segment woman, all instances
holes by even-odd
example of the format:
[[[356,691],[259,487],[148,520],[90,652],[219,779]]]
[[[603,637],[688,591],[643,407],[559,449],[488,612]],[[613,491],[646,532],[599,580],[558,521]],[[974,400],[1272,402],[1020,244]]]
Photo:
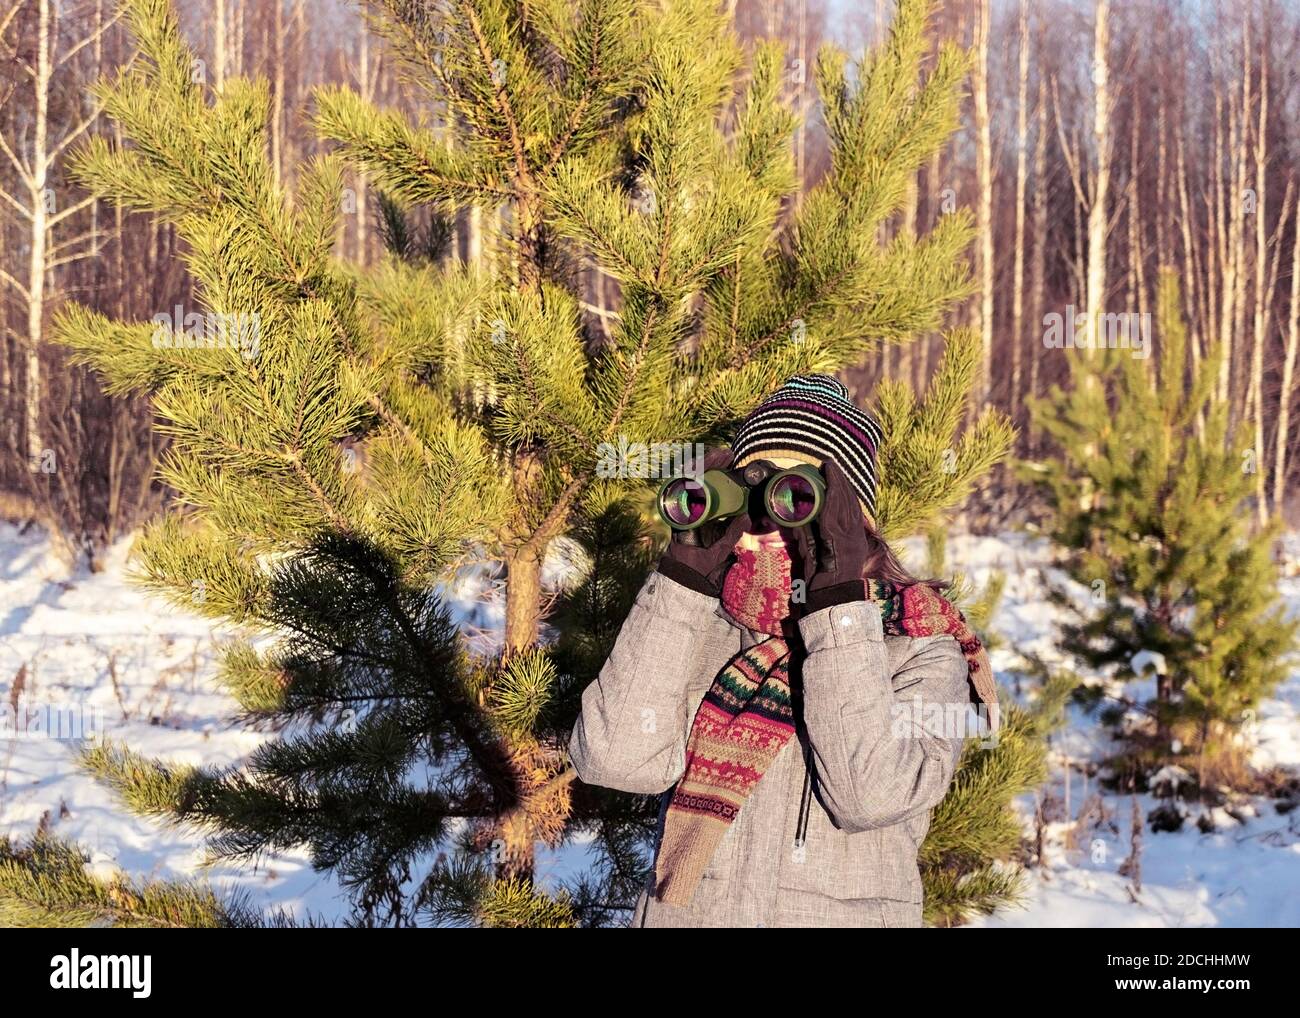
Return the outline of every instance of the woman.
[[[998,705],[987,656],[959,613],[929,585],[910,577],[874,529],[875,455],[881,436],[879,425],[852,404],[843,385],[827,375],[796,376],[763,402],[740,426],[732,448],[710,451],[705,469],[740,467],[760,459],[781,468],[807,462],[820,468],[827,484],[823,508],[811,526],[779,529],[755,506],[729,520],[719,537],[706,545],[686,543],[678,533],[640,591],[599,678],[586,689],[569,749],[582,781],[634,793],[661,794],[653,870],[636,905],[632,925],[690,927],[781,926],[920,927],[923,893],[916,858],[931,812],[950,787],[963,745],[963,721],[971,701],[984,704],[995,729]]]

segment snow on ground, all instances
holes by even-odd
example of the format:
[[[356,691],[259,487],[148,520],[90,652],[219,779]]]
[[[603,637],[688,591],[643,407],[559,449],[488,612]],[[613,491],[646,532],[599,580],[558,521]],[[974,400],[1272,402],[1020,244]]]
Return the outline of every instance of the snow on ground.
[[[215,648],[225,636],[208,622],[146,595],[125,578],[128,541],[115,548],[104,573],[65,577],[42,534],[0,523],[0,703],[8,703],[20,673],[28,703],[76,705],[106,735],[149,755],[184,763],[218,765],[235,764],[266,737],[229,723],[233,703],[215,684]],[[1269,799],[1253,799],[1241,823],[1218,811],[1219,830],[1205,835],[1191,822],[1174,834],[1143,830],[1142,889],[1135,900],[1118,864],[1129,854],[1130,796],[1105,795],[1106,822],[1087,832],[1078,847],[1067,846],[1064,818],[1046,827],[1047,866],[1030,874],[1026,907],[974,922],[972,927],[1300,926],[1300,825],[1295,814],[1278,814]],[[126,814],[109,791],[79,769],[72,739],[0,738],[0,833],[26,837],[44,818],[53,831],[91,851],[100,870],[116,865],[137,876],[203,876],[222,890],[240,889],[257,904],[338,921],[348,909],[334,878],[313,872],[303,852],[278,855],[255,869],[219,864],[201,871],[202,837]],[[980,584],[996,569],[1007,574],[1006,590],[993,627],[1004,639],[992,660],[1004,683],[1015,690],[1021,651],[1032,651],[1051,663],[1063,662],[1053,645],[1055,610],[1043,596],[1043,572],[1051,567],[1051,551],[1042,539],[1012,532],[996,537],[954,536],[948,541],[948,562]],[[1300,669],[1259,710],[1252,759],[1256,765],[1300,768]],[[1067,727],[1054,736],[1050,779],[1040,794],[1063,801],[1068,760],[1072,818],[1087,797],[1078,764],[1103,754],[1108,740],[1093,718],[1072,706]],[[448,591],[460,619],[485,651],[499,639],[501,609],[484,568],[468,567]],[[555,852],[539,853],[538,874],[543,883],[579,872],[589,863],[585,837]],[[1293,610],[1300,610],[1300,568],[1286,568],[1283,589]],[[571,569],[564,554],[548,563],[546,579],[560,582]],[[1033,795],[1017,803],[1027,830],[1032,829]],[[1145,794],[1137,799],[1145,816],[1159,801]],[[1292,539],[1292,558],[1300,562],[1300,538]]]
[[[133,749],[182,764],[223,766],[237,762],[267,737],[235,727],[227,720],[234,703],[214,683],[216,650],[223,637],[208,620],[181,612],[127,582],[125,564],[130,541],[115,546],[103,573],[67,576],[38,528],[23,536],[11,525],[0,522],[0,700],[13,704],[15,678],[23,676],[22,705],[28,712],[54,707],[80,719],[86,733],[96,731]],[[44,818],[52,832],[87,849],[101,873],[115,865],[134,875],[175,879],[199,875],[204,856],[202,838],[127,814],[110,791],[85,773],[76,762],[79,740],[29,735],[0,739],[0,833],[26,838]],[[256,869],[217,865],[203,873],[218,888],[245,892],[251,903],[330,917],[342,914],[346,904],[332,878],[313,871],[304,852],[272,858]]]
[[[1106,821],[1081,833],[1077,846],[1066,842],[1073,824],[1063,818],[1046,826],[1045,868],[1030,871],[1025,906],[972,922],[971,928],[1044,927],[1300,927],[1300,819],[1296,813],[1278,814],[1271,799],[1254,796],[1243,808],[1244,824],[1217,809],[1213,815],[1219,829],[1205,834],[1189,819],[1177,833],[1154,833],[1147,824],[1142,832],[1141,889],[1134,901],[1130,879],[1117,871],[1130,852],[1132,796],[1104,794]],[[1002,681],[1013,688],[1020,650],[1036,651],[1050,664],[1069,664],[1052,645],[1055,608],[1044,598],[1043,574],[1052,568],[1052,553],[1046,541],[1019,533],[995,537],[957,536],[948,541],[948,561],[981,585],[995,569],[1007,574],[1006,590],[993,624],[1004,643],[990,655]],[[1065,728],[1053,735],[1049,778],[1039,795],[1063,805],[1068,762],[1071,820],[1096,788],[1095,779],[1085,791],[1080,762],[1103,757],[1111,742],[1094,717],[1071,705]],[[1300,767],[1300,667],[1259,707],[1251,758],[1254,766]],[[1285,576],[1281,588],[1292,612],[1300,611],[1300,576]],[[1016,803],[1027,832],[1032,830],[1033,794]],[[1144,817],[1164,801],[1147,794],[1136,797]],[[1141,682],[1123,687],[1131,694]],[[1143,696],[1153,695],[1149,680]]]
[[[22,534],[11,524],[0,521],[0,707],[24,707],[27,719],[52,708],[74,737],[94,732],[151,757],[186,765],[223,767],[237,763],[269,736],[230,723],[236,703],[216,683],[217,649],[229,637],[205,618],[184,612],[144,592],[128,580],[129,538],[112,549],[102,573],[68,576],[39,527]],[[202,836],[131,815],[120,807],[113,793],[77,765],[80,737],[50,738],[30,732],[21,738],[6,737],[16,728],[12,721],[0,728],[0,834],[24,839],[44,821],[52,832],[89,852],[95,870],[105,876],[116,867],[136,876],[172,879],[198,877],[222,891],[239,891],[254,905],[337,923],[348,913],[348,901],[332,876],[313,871],[305,851],[277,855],[254,867],[226,863],[205,867]],[[503,607],[487,566],[469,565],[445,593],[455,616],[478,649],[488,653],[498,646]],[[539,854],[536,867],[542,880],[571,874],[584,866],[585,845]],[[546,562],[542,581],[554,587],[572,575],[571,550],[561,546]],[[14,687],[21,674],[21,696],[16,700]]]

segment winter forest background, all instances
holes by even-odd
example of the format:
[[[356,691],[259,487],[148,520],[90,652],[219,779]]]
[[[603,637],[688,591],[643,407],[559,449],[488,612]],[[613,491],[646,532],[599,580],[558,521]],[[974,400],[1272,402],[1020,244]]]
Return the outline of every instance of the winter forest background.
[[[627,797],[572,788],[553,750],[661,538],[634,493],[563,494],[604,411],[565,388],[567,371],[606,395],[621,383],[628,324],[714,289],[726,271],[645,296],[633,269],[610,269],[609,253],[636,244],[581,170],[542,204],[571,256],[564,264],[581,344],[546,361],[548,319],[524,299],[554,267],[531,245],[526,201],[462,203],[432,184],[421,192],[400,130],[364,111],[389,110],[445,144],[448,173],[479,158],[473,123],[412,81],[411,50],[439,15],[510,34],[512,2],[375,3],[370,12],[407,32],[388,32],[344,0],[185,0],[120,9],[110,0],[0,0],[0,692],[10,705],[76,702],[101,712],[111,743],[94,751],[58,739],[0,738],[0,922],[13,923],[336,924],[619,925],[654,810]],[[691,4],[573,1],[574,20],[632,34],[630,7],[678,7],[683,28],[732,24],[742,60],[717,118],[721,146],[764,136],[736,111],[770,104],[773,137],[788,130],[789,182],[754,171],[720,218],[744,220],[744,193],[770,187],[783,242],[737,228],[734,244],[803,281],[825,181],[846,205],[881,190],[840,239],[896,252],[875,278],[905,295],[852,335],[861,292],[826,302],[826,364],[933,456],[896,451],[895,537],[914,567],[960,577],[967,611],[987,635],[1003,688],[1022,709],[1000,758],[970,763],[923,852],[931,923],[980,926],[1297,925],[1300,877],[1300,679],[1291,672],[1292,615],[1300,603],[1295,406],[1300,339],[1300,5],[1292,0],[957,0],[931,5],[809,0]],[[295,250],[294,286],[363,323],[379,321],[390,345],[339,370],[346,382],[404,364],[374,431],[346,406],[312,407],[349,470],[408,485],[333,543],[293,496],[226,482],[263,469],[248,448],[221,451],[233,429],[197,438],[211,392],[161,387],[110,325],[208,309],[216,278],[264,278],[262,239],[166,212],[185,188],[154,169],[158,191],[136,201],[106,153],[141,146],[167,164],[166,140],[141,143],[142,96],[158,99],[159,139],[196,112],[173,83],[123,99],[90,86],[171,51],[139,28],[169,8],[196,60],[191,79],[216,96],[238,79],[264,79],[268,105],[230,113],[231,132],[249,130],[248,210],[283,187],[294,243],[325,222],[329,232]],[[324,678],[384,698],[430,680],[397,652],[380,691],[320,635],[359,606],[328,592],[389,586],[458,690],[425,718],[377,711],[340,728]],[[709,342],[713,305],[673,328],[702,330],[698,410],[673,397],[677,366],[626,384],[629,428],[669,442],[717,436],[798,353],[738,373]],[[889,91],[859,69],[874,51],[898,82],[946,81],[945,42],[970,53],[947,124],[941,89],[895,149],[879,148],[883,183],[842,153],[871,143]],[[287,521],[256,550],[277,570],[265,587],[169,526],[208,513],[231,535],[259,533],[257,499]],[[413,504],[436,483],[470,485],[483,518],[426,519]],[[461,64],[453,29],[446,72],[485,104],[520,85]],[[829,43],[849,54],[845,108],[828,115],[817,53]],[[1053,342],[1076,314],[1112,330],[1109,356]],[[507,369],[469,319],[540,337]],[[390,433],[406,411],[433,454],[407,463]],[[329,179],[312,160],[341,150],[336,216],[316,215]],[[502,318],[478,311],[480,269],[506,280]],[[392,645],[378,623],[351,636],[369,653]],[[360,798],[384,804],[352,829],[340,819]],[[711,167],[714,140],[691,137],[689,161]],[[446,433],[421,416],[446,409],[466,426]],[[820,343],[819,320],[772,318]],[[327,492],[347,518],[354,495],[346,480]],[[532,405],[511,403],[528,391],[527,364],[544,376]],[[225,465],[221,483],[185,466],[207,458]],[[300,637],[289,651],[268,649],[268,634],[287,629]],[[437,815],[426,830],[394,816],[427,807]],[[635,131],[690,133],[664,116]],[[555,501],[519,507],[531,483]],[[132,559],[132,541],[151,526],[154,544]],[[515,477],[509,492],[482,478],[498,471]],[[526,586],[536,611],[508,604]]]

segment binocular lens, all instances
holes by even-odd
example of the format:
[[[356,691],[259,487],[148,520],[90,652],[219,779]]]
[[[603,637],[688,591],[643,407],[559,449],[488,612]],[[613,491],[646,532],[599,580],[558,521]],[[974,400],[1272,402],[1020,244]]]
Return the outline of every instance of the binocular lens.
[[[708,496],[705,488],[700,482],[688,477],[682,477],[674,480],[663,489],[660,501],[662,512],[669,524],[681,528],[688,527],[700,521],[708,506]]]
[[[767,493],[767,509],[778,524],[790,526],[798,526],[806,522],[814,515],[818,505],[818,498],[812,484],[807,478],[795,473],[788,473],[777,478],[771,485]]]
[[[787,470],[780,470],[770,463],[761,463],[748,466],[743,473],[718,469],[705,471],[702,476],[683,475],[667,480],[658,491],[657,510],[662,521],[675,530],[691,530],[712,520],[722,520],[750,510],[764,514],[778,526],[797,527],[806,525],[818,515],[824,495],[824,481],[816,468],[802,464]]]

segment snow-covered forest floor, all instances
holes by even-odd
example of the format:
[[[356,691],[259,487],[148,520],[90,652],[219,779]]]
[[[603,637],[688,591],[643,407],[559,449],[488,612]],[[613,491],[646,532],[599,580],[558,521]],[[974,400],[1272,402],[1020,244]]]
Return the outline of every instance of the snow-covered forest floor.
[[[193,765],[227,765],[238,761],[267,736],[242,730],[229,722],[233,702],[214,683],[216,646],[230,635],[141,592],[125,578],[128,541],[114,548],[106,571],[67,578],[43,534],[0,524],[0,701],[78,705],[111,738],[149,755]],[[1131,795],[1104,794],[1102,823],[1073,831],[1079,808],[1097,788],[1094,777],[1085,789],[1081,763],[1105,755],[1109,738],[1094,716],[1072,706],[1067,726],[1054,736],[1050,781],[1043,787],[1045,866],[1031,871],[1028,906],[970,924],[977,927],[1300,926],[1300,812],[1278,813],[1274,801],[1261,797],[1213,814],[1214,830],[1204,834],[1192,815],[1177,833],[1143,832],[1140,894],[1118,870],[1130,851]],[[203,837],[128,815],[108,790],[79,769],[72,740],[0,737],[0,833],[23,838],[41,824],[92,853],[97,868],[160,877],[202,876],[224,891],[239,889],[255,904],[336,921],[346,915],[346,902],[334,878],[313,872],[304,852],[279,855],[253,868],[219,864],[203,869]],[[1053,646],[1057,612],[1043,598],[1043,570],[1050,568],[1051,549],[1041,540],[1011,533],[997,537],[952,536],[947,561],[980,583],[996,568],[1007,573],[1006,591],[992,628],[1003,638],[992,658],[1002,680],[1013,687],[1020,651],[1034,651],[1050,662],[1062,661]],[[1262,706],[1250,734],[1252,763],[1300,770],[1300,674],[1300,669]],[[452,591],[465,622],[478,628],[477,638],[490,644],[499,612],[482,602],[484,583],[473,574]],[[539,860],[540,877],[582,870],[587,846],[577,843]],[[1288,575],[1282,586],[1292,611],[1300,610],[1300,578]],[[1034,832],[1035,797],[1027,795],[1018,804],[1027,832]],[[1159,801],[1143,794],[1137,800],[1145,816]],[[1069,819],[1064,815],[1068,775]]]
[[[1050,779],[1038,792],[1044,807],[1044,865],[1031,871],[1027,906],[970,923],[970,927],[1300,927],[1300,811],[1279,813],[1274,799],[1246,796],[1228,811],[1185,804],[1186,819],[1179,831],[1156,833],[1146,824],[1141,837],[1139,894],[1131,894],[1132,881],[1118,871],[1130,853],[1133,795],[1102,792],[1102,822],[1094,815],[1076,827],[1082,805],[1098,788],[1095,776],[1085,785],[1082,766],[1112,753],[1115,745],[1095,716],[1072,704],[1064,727],[1051,738]],[[1006,590],[991,627],[1003,640],[991,657],[1001,680],[1013,688],[1021,652],[1037,653],[1051,665],[1074,666],[1053,645],[1059,610],[1044,600],[1043,576],[1052,567],[1050,545],[1017,533],[995,538],[953,537],[948,544],[948,561],[981,583],[996,569],[1006,573]],[[1250,761],[1256,768],[1281,767],[1300,773],[1300,670],[1298,666],[1270,699],[1262,703],[1248,732]],[[1108,691],[1140,702],[1154,695],[1154,678],[1106,684]],[[1300,611],[1300,578],[1288,574],[1280,583],[1289,613]],[[1028,794],[1017,803],[1027,834],[1035,834],[1034,797]],[[1285,574],[1293,573],[1299,542],[1289,534]],[[1144,817],[1164,801],[1143,793],[1136,800]],[[1196,819],[1205,811],[1213,828],[1205,834]]]

